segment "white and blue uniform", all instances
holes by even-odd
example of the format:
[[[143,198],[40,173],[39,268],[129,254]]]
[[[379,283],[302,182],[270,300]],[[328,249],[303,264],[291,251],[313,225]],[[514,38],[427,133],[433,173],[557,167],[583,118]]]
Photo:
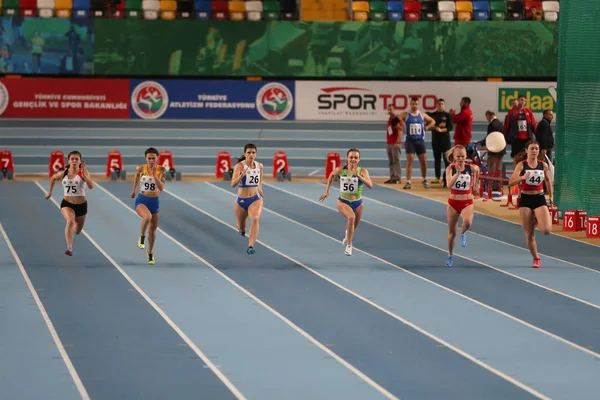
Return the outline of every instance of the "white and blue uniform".
[[[259,164],[255,160],[254,164],[254,168],[249,168],[246,164],[242,164],[242,168],[244,169],[244,174],[242,178],[238,184],[238,188],[258,188],[260,183],[261,174],[261,170]],[[243,208],[247,211],[250,205],[257,200],[260,199],[260,195],[257,192],[254,196],[247,198],[243,198],[238,196],[236,200],[237,204]]]
[[[419,110],[416,115],[412,115],[409,111],[405,124],[406,124],[406,133],[405,150],[407,154],[415,154],[419,155],[426,152],[425,141],[424,143],[425,135],[425,127],[424,118]]]

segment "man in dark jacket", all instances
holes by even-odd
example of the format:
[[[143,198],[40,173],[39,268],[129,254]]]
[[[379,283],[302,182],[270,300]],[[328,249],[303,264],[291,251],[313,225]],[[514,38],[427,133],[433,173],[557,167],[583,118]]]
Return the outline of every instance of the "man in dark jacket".
[[[452,120],[452,116],[445,109],[445,100],[440,98],[437,103],[437,107],[436,111],[428,113],[429,116],[435,120],[436,125],[431,129],[432,133],[432,147],[434,159],[434,164],[435,178],[433,183],[439,183],[442,176],[441,165],[441,160],[444,160],[445,167],[448,167],[449,163],[444,154],[447,151],[451,148],[451,142],[450,133],[453,129]],[[445,173],[443,173],[444,188],[446,186]]]
[[[546,109],[544,111],[542,120],[538,123],[536,134],[536,140],[538,141],[540,148],[540,158],[544,158],[546,154],[553,164],[553,155],[552,155],[555,142],[554,141],[554,134],[552,130],[551,125],[554,115],[552,110]]]
[[[506,153],[506,149],[501,150],[503,151],[497,153],[488,151],[487,155],[488,163],[488,172],[491,176],[500,177],[501,175],[503,157]],[[493,132],[503,132],[504,125],[497,117],[494,111],[488,110],[485,115],[489,123],[487,129],[486,138],[476,143],[485,147],[487,135]],[[499,191],[501,187],[501,182],[497,181],[492,181],[492,191]]]

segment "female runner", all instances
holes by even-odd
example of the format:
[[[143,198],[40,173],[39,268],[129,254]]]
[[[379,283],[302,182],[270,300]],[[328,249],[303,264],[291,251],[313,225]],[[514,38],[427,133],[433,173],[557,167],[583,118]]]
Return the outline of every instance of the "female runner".
[[[547,163],[538,159],[540,150],[539,145],[535,140],[530,140],[525,146],[524,150],[517,154],[514,159],[515,163],[515,167],[512,175],[509,181],[509,187],[516,185],[521,184],[521,195],[519,203],[519,211],[521,219],[521,223],[525,233],[527,245],[533,257],[533,261],[532,268],[540,268],[541,263],[537,249],[537,244],[535,238],[535,224],[544,235],[550,234],[552,229],[552,223],[550,214],[544,193],[544,181],[548,192],[551,205],[553,202],[553,184],[551,180]]]
[[[232,176],[231,186],[234,187],[238,186],[238,191],[234,208],[237,221],[238,232],[244,237],[248,216],[251,221],[247,253],[250,254],[255,254],[254,246],[259,232],[259,221],[263,206],[263,193],[262,188],[263,164],[255,161],[257,153],[257,147],[253,144],[247,144],[244,148],[244,154],[238,161],[235,166]]]
[[[449,232],[448,237],[448,253],[447,260],[445,265],[449,267],[453,266],[454,249],[459,217],[462,218],[462,222],[460,234],[462,248],[467,246],[466,233],[469,229],[472,223],[474,215],[474,199],[473,192],[477,189],[480,171],[478,166],[470,164],[466,164],[467,153],[466,148],[462,145],[457,145],[446,152],[445,156],[451,164],[446,169],[446,179],[447,185],[450,189],[446,214]]]
[[[363,205],[362,192],[364,184],[369,188],[374,187],[367,169],[358,166],[360,159],[360,151],[354,148],[347,151],[347,162],[345,166],[337,167],[329,176],[325,193],[320,196],[320,201],[324,201],[329,195],[330,188],[335,176],[339,176],[340,184],[340,195],[337,202],[337,206],[338,210],[347,220],[345,236],[342,242],[346,247],[345,254],[351,257],[352,253],[352,242],[355,231],[361,219],[363,211]]]
[[[145,152],[146,164],[137,166],[136,173],[131,198],[135,198],[135,210],[141,218],[141,233],[138,242],[138,246],[141,250],[145,248],[145,241],[146,231],[148,228],[148,237],[147,262],[152,265],[156,263],[153,253],[154,246],[156,238],[156,231],[158,227],[160,217],[159,212],[160,207],[159,194],[164,188],[166,177],[166,172],[164,167],[157,165],[159,152],[154,148],[148,148]],[[139,184],[139,193],[136,198],[136,190]]]
[[[87,206],[86,187],[91,190],[94,186],[94,183],[89,172],[86,168],[86,164],[82,160],[81,152],[73,151],[68,154],[68,165],[65,171],[61,170],[54,174],[50,179],[50,187],[48,192],[45,197],[46,200],[50,199],[56,181],[62,180],[63,192],[64,196],[61,205],[61,213],[66,221],[65,232],[64,230],[67,246],[65,255],[72,256],[74,233],[79,234],[82,230],[85,223],[87,212]]]

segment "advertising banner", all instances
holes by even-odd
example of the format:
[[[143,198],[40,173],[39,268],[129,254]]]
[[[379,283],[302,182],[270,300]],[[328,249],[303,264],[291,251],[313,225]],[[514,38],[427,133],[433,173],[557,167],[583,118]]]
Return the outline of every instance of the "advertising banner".
[[[66,79],[44,78],[29,78],[15,79],[0,79],[0,117],[15,118],[79,118],[102,119],[129,119],[129,80],[109,79]]]
[[[161,80],[154,81],[131,80],[131,118],[138,119],[185,119],[190,120],[201,119],[272,120],[293,120],[295,103],[294,82],[242,81],[243,80],[230,81]]]
[[[296,120],[349,121],[381,121],[387,119],[387,106],[393,105],[397,112],[408,111],[411,97],[419,97],[421,111],[430,112],[435,110],[438,99],[445,99],[446,110],[455,109],[458,113],[461,97],[471,97],[471,107],[475,122],[487,122],[484,115],[487,110],[494,110],[500,118],[512,107],[512,102],[523,94],[527,100],[527,105],[534,113],[537,119],[541,118],[544,109],[555,109],[557,97],[556,82],[405,82],[392,81],[297,81],[296,86]]]

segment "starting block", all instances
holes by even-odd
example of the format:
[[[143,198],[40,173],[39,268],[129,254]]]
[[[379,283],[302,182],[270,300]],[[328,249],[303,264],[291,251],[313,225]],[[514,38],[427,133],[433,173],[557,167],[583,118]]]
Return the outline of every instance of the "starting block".
[[[123,161],[122,156],[120,152],[116,150],[111,150],[108,155],[106,167],[106,177],[114,181],[121,179],[122,180],[126,180],[126,172],[123,167]]]
[[[216,163],[216,170],[215,174],[216,178],[220,178],[226,180],[231,180],[233,172],[232,162],[230,153],[226,151],[222,151],[217,154]]]
[[[174,179],[181,182],[182,176],[181,172],[175,170],[172,153],[166,150],[162,150],[159,154],[158,160],[158,164],[166,169],[168,172],[166,176],[166,181],[170,181]]]
[[[0,153],[0,165],[1,169],[0,180],[6,179],[9,180],[14,180],[14,166],[13,157],[11,152],[7,150],[2,150]]]
[[[333,152],[332,152],[327,153],[327,154],[325,170],[325,179],[327,180],[333,171],[341,165],[341,157],[339,153]]]
[[[59,171],[65,169],[66,163],[65,156],[63,152],[59,150],[55,150],[51,152],[49,162],[49,177],[51,177]]]
[[[273,178],[278,181],[282,181],[286,180],[291,181],[292,179],[292,172],[290,171],[287,156],[285,152],[278,151],[274,154],[273,163]]]

